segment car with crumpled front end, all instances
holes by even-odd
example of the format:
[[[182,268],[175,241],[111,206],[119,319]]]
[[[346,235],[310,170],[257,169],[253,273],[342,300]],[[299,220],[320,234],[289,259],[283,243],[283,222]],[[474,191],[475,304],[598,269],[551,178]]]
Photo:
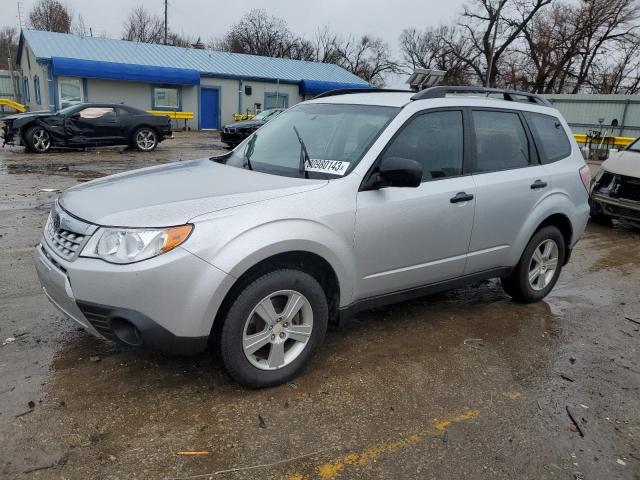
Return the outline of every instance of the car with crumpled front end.
[[[614,219],[640,228],[640,139],[636,139],[624,150],[613,154],[603,162],[600,169],[595,176],[590,191],[591,216],[596,220],[607,223]]]

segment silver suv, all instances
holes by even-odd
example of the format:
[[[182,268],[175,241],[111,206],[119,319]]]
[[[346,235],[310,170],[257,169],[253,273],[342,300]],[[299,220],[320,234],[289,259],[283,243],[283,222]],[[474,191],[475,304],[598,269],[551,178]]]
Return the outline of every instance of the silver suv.
[[[507,293],[519,302],[535,302],[549,294],[587,222],[590,173],[564,119],[543,98],[521,92],[462,87],[433,87],[419,92],[375,91],[334,91],[290,108],[223,156],[158,166],[119,174],[79,185],[63,193],[55,203],[35,254],[38,273],[46,295],[60,310],[96,335],[131,346],[146,346],[182,354],[201,352],[209,344],[220,353],[227,370],[239,383],[255,388],[286,382],[300,371],[323,340],[329,321],[340,321],[356,311],[499,276]]]

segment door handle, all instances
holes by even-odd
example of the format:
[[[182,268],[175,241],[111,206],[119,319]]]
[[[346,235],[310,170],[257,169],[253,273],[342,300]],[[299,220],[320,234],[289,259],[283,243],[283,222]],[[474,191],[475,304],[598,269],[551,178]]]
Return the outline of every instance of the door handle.
[[[451,204],[452,203],[456,203],[465,202],[473,200],[474,196],[475,195],[469,194],[465,192],[460,192],[450,199]]]
[[[534,190],[537,189],[539,189],[547,187],[547,182],[544,182],[538,179],[532,184],[531,184],[530,188]]]

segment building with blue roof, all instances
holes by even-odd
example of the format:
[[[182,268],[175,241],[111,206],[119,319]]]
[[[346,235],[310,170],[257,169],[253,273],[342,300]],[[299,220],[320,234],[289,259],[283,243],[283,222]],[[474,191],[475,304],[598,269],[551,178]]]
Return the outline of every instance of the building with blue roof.
[[[18,49],[17,65],[22,74],[21,86],[23,101],[30,110],[56,110],[80,102],[122,103],[146,110],[192,111],[195,115],[188,127],[200,129],[216,129],[233,120],[233,114],[251,112],[272,108],[285,108],[323,92],[337,88],[359,88],[368,87],[368,83],[337,65],[313,62],[159,45],[26,29],[22,29]]]

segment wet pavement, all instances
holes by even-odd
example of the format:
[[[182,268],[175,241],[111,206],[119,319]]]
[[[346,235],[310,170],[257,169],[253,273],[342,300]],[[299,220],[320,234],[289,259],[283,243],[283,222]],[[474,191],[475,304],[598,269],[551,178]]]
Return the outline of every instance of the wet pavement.
[[[326,341],[305,372],[291,384],[259,391],[243,390],[228,377],[209,353],[189,358],[177,358],[119,347],[93,338],[62,317],[44,298],[36,278],[31,251],[37,242],[54,194],[44,189],[63,189],[92,178],[162,162],[207,156],[220,147],[215,134],[179,133],[150,155],[110,148],[85,152],[58,152],[44,156],[26,154],[20,149],[0,149],[0,453],[0,478],[93,479],[158,479],[181,478],[312,480],[388,478],[417,479],[463,478],[504,479],[640,479],[640,232],[617,225],[610,227],[590,224],[553,293],[543,302],[525,306],[511,302],[494,281],[362,313],[344,329],[330,329]]]

